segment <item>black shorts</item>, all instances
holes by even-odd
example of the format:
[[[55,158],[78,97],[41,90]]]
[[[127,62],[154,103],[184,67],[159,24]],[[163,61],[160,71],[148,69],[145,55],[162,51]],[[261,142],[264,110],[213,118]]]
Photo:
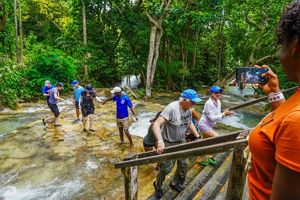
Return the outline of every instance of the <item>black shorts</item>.
[[[79,109],[79,102],[77,101],[75,101],[75,108],[78,109]]]
[[[52,112],[54,113],[55,117],[58,117],[60,113],[57,105],[55,104],[48,104],[49,107]]]
[[[85,106],[81,105],[81,110],[83,117],[86,117],[90,114],[94,114],[94,106],[90,105],[91,106]]]
[[[143,146],[146,147],[154,147],[155,149],[155,143],[151,145],[150,144],[146,144],[143,140]]]

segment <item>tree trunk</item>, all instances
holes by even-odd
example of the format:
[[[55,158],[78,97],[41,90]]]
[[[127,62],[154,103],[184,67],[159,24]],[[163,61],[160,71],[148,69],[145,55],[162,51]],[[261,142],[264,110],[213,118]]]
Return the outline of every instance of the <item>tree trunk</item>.
[[[19,26],[20,42],[20,55],[19,59],[20,57],[20,62],[22,62],[23,58],[23,35],[22,20],[22,13],[20,1],[18,2],[19,4]]]
[[[151,96],[151,87],[153,83],[156,66],[159,55],[159,49],[160,41],[162,34],[162,29],[161,29],[155,25],[152,25],[150,36],[150,40],[149,51],[147,66],[147,71],[146,90],[146,96],[149,97]]]
[[[221,69],[223,65],[223,53],[224,39],[224,35],[223,30],[224,30],[223,28],[225,24],[225,18],[224,20],[225,11],[223,11],[222,14],[222,20],[219,26],[219,30],[217,42],[218,50],[217,61],[216,65],[217,64],[218,71],[217,80],[218,85],[220,81],[220,77]]]
[[[146,84],[146,96],[149,97],[151,96],[151,88],[153,83],[156,67],[157,61],[159,57],[159,50],[160,42],[163,32],[162,26],[162,22],[164,15],[163,13],[160,17],[153,19],[147,12],[147,15],[151,23],[151,29],[149,47],[149,52],[147,64],[147,72],[146,79],[147,77]],[[163,12],[162,13],[169,8],[171,1],[172,0],[164,0],[161,5],[159,9]]]
[[[86,23],[86,9],[84,1],[83,0],[81,1],[82,3],[82,21],[83,25],[82,23],[83,27],[83,42],[86,46],[87,44],[87,38]]]
[[[86,21],[86,9],[85,5],[84,0],[81,0],[82,6],[82,21],[83,31],[82,29],[83,33],[83,43],[86,47],[87,45],[87,38]],[[84,77],[87,78],[88,78],[88,64],[87,66],[88,53],[85,53],[84,58],[83,64],[84,72]]]
[[[192,68],[195,69],[196,67],[197,53],[199,38],[199,29],[197,29],[195,35],[195,42],[193,54],[193,59]]]
[[[20,57],[18,41],[18,27],[17,12],[17,0],[14,0],[14,17],[15,33],[15,38],[16,54],[16,60],[18,64],[20,61]]]

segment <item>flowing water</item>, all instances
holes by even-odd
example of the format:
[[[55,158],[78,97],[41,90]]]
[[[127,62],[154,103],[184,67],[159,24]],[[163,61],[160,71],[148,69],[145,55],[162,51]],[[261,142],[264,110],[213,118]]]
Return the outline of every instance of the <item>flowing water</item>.
[[[62,102],[59,107],[63,110],[61,122],[64,126],[56,128],[49,124],[45,127],[40,120],[50,114],[43,101],[36,104],[25,104],[17,111],[6,111],[1,113],[0,120],[0,200],[62,200],[72,199],[76,200],[117,199],[124,199],[123,176],[119,169],[114,169],[114,163],[133,153],[142,152],[142,138],[146,134],[149,124],[149,120],[168,103],[178,98],[179,93],[155,94],[156,98],[149,102],[140,103],[137,109],[140,121],[131,123],[130,131],[134,136],[135,147],[130,149],[128,144],[120,145],[115,119],[115,106],[113,102],[108,103],[104,106],[97,104],[94,118],[96,132],[90,134],[82,133],[82,124],[73,124],[75,113],[73,107]],[[223,123],[240,128],[252,127],[262,118],[263,112],[260,105],[238,111],[235,116],[231,116],[224,119]],[[152,183],[155,177],[154,165],[139,166],[139,185],[144,187],[139,187],[139,198],[143,199],[153,192]],[[222,101],[224,106],[239,104],[242,100],[230,95],[225,95]],[[227,131],[222,127],[217,129],[218,132]],[[203,105],[195,107],[200,110]],[[98,95],[104,93],[100,91]]]

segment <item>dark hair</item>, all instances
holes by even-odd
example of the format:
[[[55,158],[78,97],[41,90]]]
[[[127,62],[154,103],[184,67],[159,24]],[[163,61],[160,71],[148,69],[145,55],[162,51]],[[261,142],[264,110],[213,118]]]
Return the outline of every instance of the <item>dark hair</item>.
[[[285,9],[277,27],[277,41],[280,45],[286,42],[288,43],[292,41],[296,35],[297,36],[298,36],[300,40],[300,0],[296,0],[288,5]]]

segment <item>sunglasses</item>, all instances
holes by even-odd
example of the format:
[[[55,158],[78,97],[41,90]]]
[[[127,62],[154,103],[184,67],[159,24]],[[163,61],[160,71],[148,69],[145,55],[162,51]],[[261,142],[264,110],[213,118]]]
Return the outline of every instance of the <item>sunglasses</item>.
[[[223,92],[219,91],[217,92],[213,92],[216,94],[223,94]]]

